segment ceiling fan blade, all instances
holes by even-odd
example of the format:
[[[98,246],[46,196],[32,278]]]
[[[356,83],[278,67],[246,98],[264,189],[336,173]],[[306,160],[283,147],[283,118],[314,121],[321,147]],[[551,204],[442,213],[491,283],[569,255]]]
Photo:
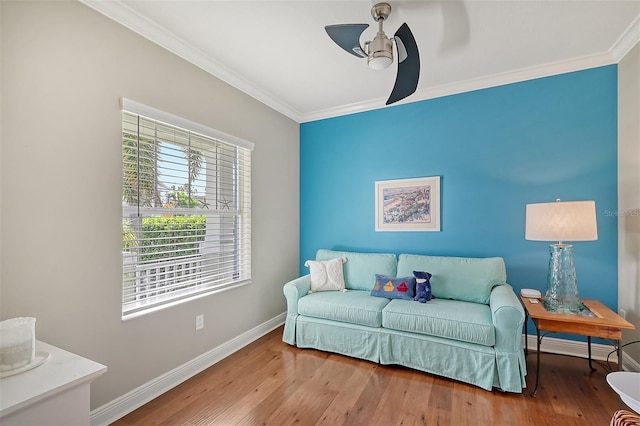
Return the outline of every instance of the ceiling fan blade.
[[[405,98],[415,92],[418,83],[420,71],[420,59],[417,44],[414,37],[407,24],[405,22],[394,35],[398,52],[398,69],[395,84],[391,94],[385,105],[389,105]]]
[[[360,44],[360,36],[365,29],[370,25],[367,24],[338,24],[334,25],[325,26],[325,29],[330,38],[339,46],[346,51],[360,58],[363,58],[367,56],[362,48]]]

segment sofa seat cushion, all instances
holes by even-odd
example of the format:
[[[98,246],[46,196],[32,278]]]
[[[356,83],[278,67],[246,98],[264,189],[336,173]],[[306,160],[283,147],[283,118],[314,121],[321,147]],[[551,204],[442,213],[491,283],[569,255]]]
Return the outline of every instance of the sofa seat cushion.
[[[395,299],[390,301],[383,309],[382,324],[384,328],[421,334],[489,346],[495,346],[495,330],[493,325],[490,307],[487,305],[469,302],[443,299],[434,299],[425,303]]]
[[[374,327],[382,327],[382,310],[389,303],[389,299],[376,297],[372,297],[369,291],[350,290],[346,292],[335,291],[312,293],[301,298],[298,302],[298,311],[300,315]]]

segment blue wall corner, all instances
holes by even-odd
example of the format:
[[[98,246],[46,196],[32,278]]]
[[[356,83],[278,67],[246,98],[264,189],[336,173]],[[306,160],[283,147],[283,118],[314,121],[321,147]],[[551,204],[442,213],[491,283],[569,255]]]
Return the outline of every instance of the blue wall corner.
[[[556,200],[596,200],[599,240],[575,243],[575,260],[581,297],[598,299],[611,308],[617,310],[617,217],[605,213],[617,210],[617,65],[603,67],[560,75],[302,124],[300,128],[300,213],[300,272],[307,273],[303,261],[314,258],[318,248],[360,251],[482,257],[500,256],[505,259],[509,283],[516,289],[536,288],[545,293],[549,243],[524,240],[525,204]],[[374,181],[441,175],[441,232],[374,232]]]

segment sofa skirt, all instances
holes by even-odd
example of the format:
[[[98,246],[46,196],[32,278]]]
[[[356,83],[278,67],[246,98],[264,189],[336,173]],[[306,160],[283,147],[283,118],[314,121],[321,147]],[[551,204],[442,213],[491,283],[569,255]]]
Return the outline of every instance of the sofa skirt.
[[[380,364],[399,365],[475,385],[486,390],[492,390],[496,373],[496,360],[494,348],[465,342],[384,329],[379,329],[380,347]]]
[[[380,359],[379,328],[343,323],[298,315],[296,327],[296,346],[303,348],[313,348],[325,351],[332,352],[378,363]]]
[[[295,320],[295,345],[301,348],[311,348],[335,353],[386,365],[398,365],[471,384],[490,391],[495,387],[507,392],[522,392],[525,371],[520,366],[525,362],[523,353],[514,354],[496,353],[494,348],[481,345],[436,337],[381,328],[350,324],[304,316],[298,316]]]

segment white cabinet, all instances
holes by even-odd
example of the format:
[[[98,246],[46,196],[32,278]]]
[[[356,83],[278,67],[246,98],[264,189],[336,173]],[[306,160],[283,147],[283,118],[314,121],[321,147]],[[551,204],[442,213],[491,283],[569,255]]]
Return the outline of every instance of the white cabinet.
[[[50,353],[49,358],[42,365],[21,373],[0,379],[0,422],[3,426],[18,425],[34,426],[39,425],[89,425],[90,409],[90,383],[107,370],[106,366],[40,341],[36,341],[36,353]]]

